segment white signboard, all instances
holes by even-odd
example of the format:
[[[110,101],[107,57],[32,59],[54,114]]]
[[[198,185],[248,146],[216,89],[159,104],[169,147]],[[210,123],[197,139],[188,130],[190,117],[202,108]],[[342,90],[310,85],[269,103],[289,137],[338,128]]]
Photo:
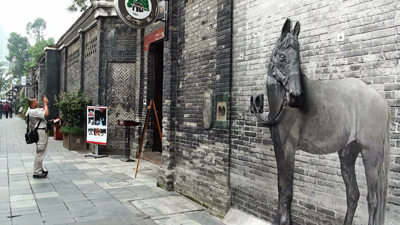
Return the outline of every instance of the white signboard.
[[[97,106],[88,106],[87,109],[87,143],[97,144],[102,145],[106,145],[107,141],[107,124],[108,120],[107,115],[108,114],[107,107]]]
[[[27,77],[23,76],[21,78],[21,86],[26,86],[27,85],[26,78]]]

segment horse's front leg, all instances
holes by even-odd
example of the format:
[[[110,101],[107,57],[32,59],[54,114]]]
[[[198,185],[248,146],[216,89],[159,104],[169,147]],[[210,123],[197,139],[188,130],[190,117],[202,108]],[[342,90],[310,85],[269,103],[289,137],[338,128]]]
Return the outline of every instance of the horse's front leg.
[[[278,203],[278,213],[276,222],[280,225],[291,225],[291,204],[293,196],[293,181],[295,148],[293,144],[287,141],[285,144],[276,143],[275,141],[274,147],[275,155],[277,163],[278,177],[278,190],[279,194]]]

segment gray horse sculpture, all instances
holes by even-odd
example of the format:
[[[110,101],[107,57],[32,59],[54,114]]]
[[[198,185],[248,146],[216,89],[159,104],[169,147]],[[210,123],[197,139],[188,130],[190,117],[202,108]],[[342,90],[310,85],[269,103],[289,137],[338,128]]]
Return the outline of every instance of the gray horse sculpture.
[[[281,35],[270,58],[267,80],[267,92],[270,110],[269,119],[274,121],[269,124],[274,147],[278,173],[278,187],[279,197],[278,202],[277,223],[281,225],[291,225],[291,204],[293,196],[293,177],[295,157],[295,150],[299,149],[314,154],[326,154],[338,152],[340,160],[342,176],[346,187],[347,211],[344,222],[345,225],[352,224],[360,194],[357,184],[355,170],[355,161],[361,151],[367,182],[368,193],[367,197],[369,216],[368,225],[383,225],[387,192],[388,172],[390,157],[389,128],[390,124],[390,112],[387,102],[374,90],[358,79],[346,79],[326,81],[312,81],[301,72],[298,37],[300,30],[300,25],[298,21],[290,33],[290,20],[287,19],[282,29]]]

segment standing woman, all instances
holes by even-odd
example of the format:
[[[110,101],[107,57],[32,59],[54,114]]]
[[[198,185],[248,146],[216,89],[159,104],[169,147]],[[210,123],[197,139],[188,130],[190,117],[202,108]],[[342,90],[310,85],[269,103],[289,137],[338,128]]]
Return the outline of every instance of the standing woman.
[[[3,110],[5,114],[6,118],[7,119],[8,119],[8,115],[9,105],[7,101],[6,100],[6,104],[4,106],[4,110]]]
[[[9,103],[9,107],[8,114],[9,112],[9,117],[12,118],[13,114],[13,106],[11,102]]]
[[[38,133],[39,139],[36,145],[36,152],[35,156],[34,167],[33,178],[46,178],[48,171],[43,170],[43,160],[45,156],[47,151],[48,137],[48,133],[46,122],[44,119],[49,115],[48,104],[48,100],[46,96],[43,96],[43,104],[44,102],[43,108],[38,108],[39,104],[36,98],[29,98],[28,100],[29,108],[25,116],[29,116],[29,128],[31,129],[38,126]]]

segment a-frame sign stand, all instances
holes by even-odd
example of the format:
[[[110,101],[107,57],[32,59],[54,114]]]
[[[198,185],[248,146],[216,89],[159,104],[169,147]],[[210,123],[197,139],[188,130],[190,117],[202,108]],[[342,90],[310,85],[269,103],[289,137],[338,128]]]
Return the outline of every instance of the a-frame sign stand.
[[[153,126],[157,128],[159,132],[159,136],[162,144],[162,135],[158,117],[156,108],[155,104],[153,100],[151,100],[149,105],[147,111],[145,122],[143,129],[140,147],[139,149],[139,153],[137,166],[135,175],[135,179],[137,177],[138,169],[142,152],[142,150],[144,142],[146,132],[148,123],[150,122],[154,125]],[[150,112],[152,111],[152,109],[155,115],[157,126],[153,121],[149,121],[150,119]]]

